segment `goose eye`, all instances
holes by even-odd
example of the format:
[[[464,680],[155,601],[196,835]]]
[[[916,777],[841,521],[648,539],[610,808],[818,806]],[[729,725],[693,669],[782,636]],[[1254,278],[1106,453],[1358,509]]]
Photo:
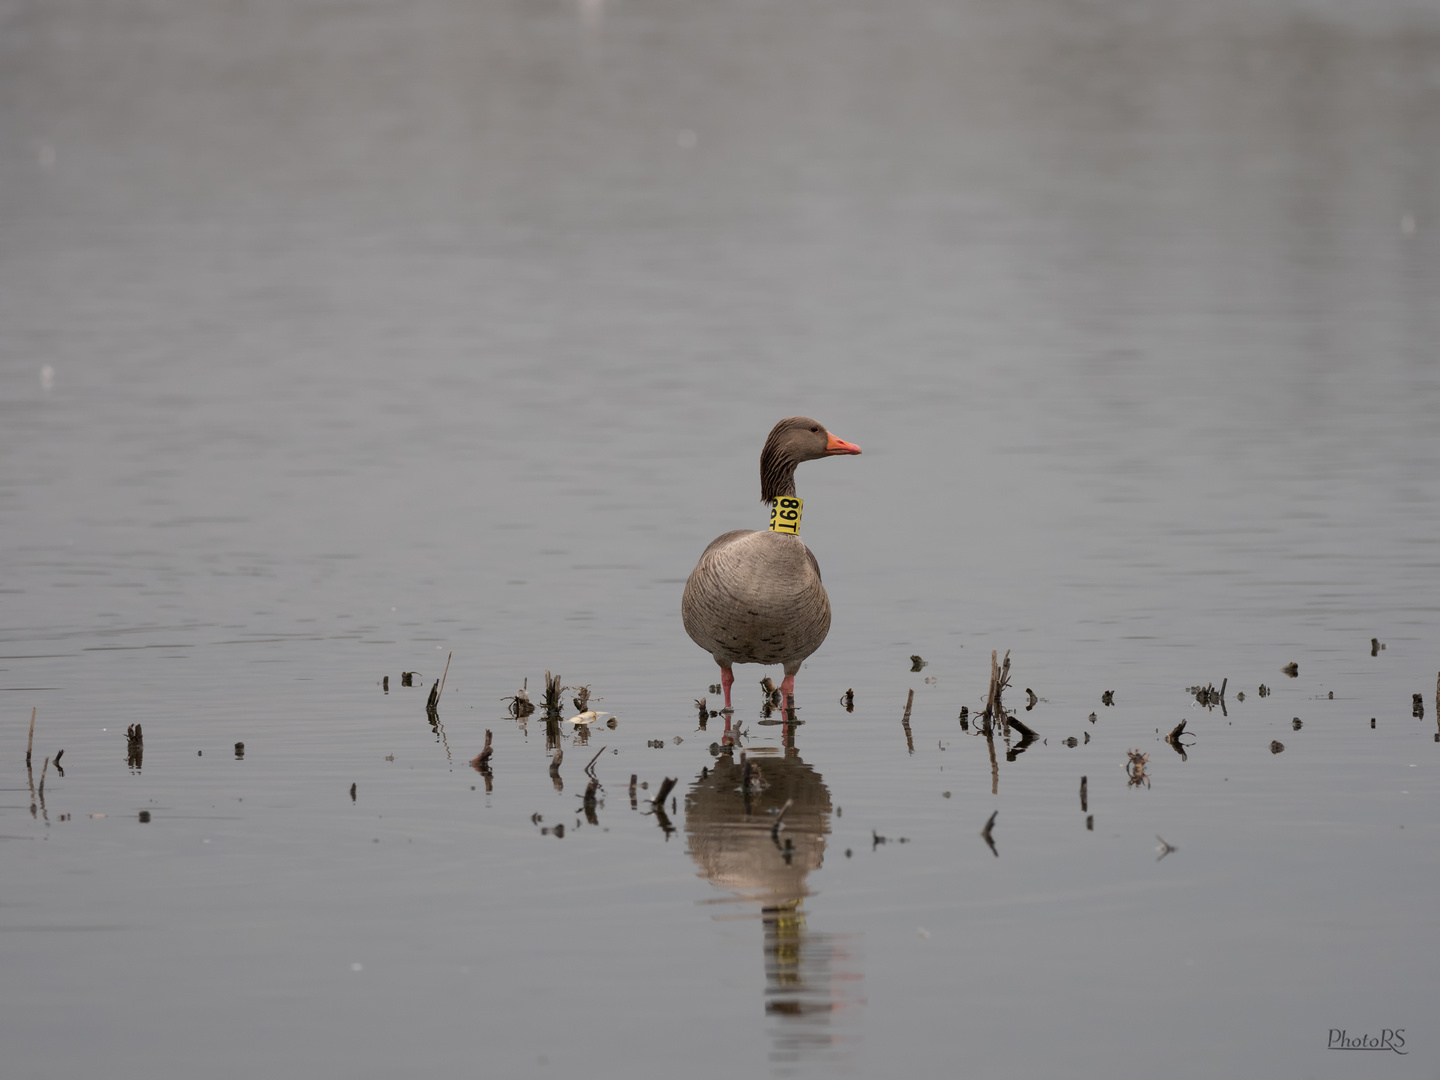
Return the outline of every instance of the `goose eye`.
[[[819,427],[817,426],[812,426],[810,430],[813,432],[817,432],[819,431]]]

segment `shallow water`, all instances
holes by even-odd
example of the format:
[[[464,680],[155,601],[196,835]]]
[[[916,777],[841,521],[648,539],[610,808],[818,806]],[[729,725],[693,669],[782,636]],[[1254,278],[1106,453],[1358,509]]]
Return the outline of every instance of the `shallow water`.
[[[1440,532],[1440,23],[1427,3],[997,4],[310,3],[14,2],[0,3],[0,954],[5,1067],[19,1076],[487,1075],[1140,1076],[1433,1074],[1437,856],[1435,535]],[[760,722],[759,668],[738,670],[737,719],[766,785],[749,800],[692,704],[719,675],[679,626],[679,590],[704,543],[727,528],[762,527],[755,458],[775,419],[815,415],[865,454],[801,466],[805,537],[822,564],[835,613],[831,636],[798,677],[799,729]],[[549,670],[590,689],[618,726],[570,734],[556,784],[541,715],[517,723],[503,700]],[[986,741],[956,718],[983,705],[992,650],[1012,653],[1012,704],[1041,741]],[[1327,1051],[1332,1028],[1354,1036],[1404,1028],[1404,1055]],[[1227,680],[1226,710],[1202,708],[1184,688]],[[468,767],[489,728],[496,748],[488,777]],[[144,725],[144,758],[127,764],[125,727]],[[1126,774],[1128,751],[1150,754],[1147,787]],[[437,725],[423,707],[451,655]],[[586,763],[596,754],[600,801],[586,813]],[[679,781],[662,814],[647,803],[665,777]],[[23,768],[31,708],[37,709],[33,778]],[[1184,718],[1183,759],[1161,737]]]

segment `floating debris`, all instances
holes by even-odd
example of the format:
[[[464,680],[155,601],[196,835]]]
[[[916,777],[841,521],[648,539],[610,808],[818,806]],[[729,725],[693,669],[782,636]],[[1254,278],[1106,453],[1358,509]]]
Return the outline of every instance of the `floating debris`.
[[[1026,707],[1026,711],[1031,711],[1039,701],[1038,697],[1032,689],[1028,687],[1025,690],[1028,701]]]
[[[998,815],[998,809],[992,813],[982,829],[979,835],[983,838],[995,857],[998,857],[998,850],[995,844],[992,834],[993,827]]]
[[[1277,740],[1275,740],[1270,743],[1270,752],[1273,754],[1278,754],[1284,751],[1284,744]]]
[[[245,753],[245,744],[242,742],[236,742],[234,745],[234,755],[236,760],[243,760]]]
[[[357,801],[357,782],[352,782],[349,791],[350,798],[352,799],[352,803]]]
[[[592,724],[601,717],[609,714],[603,711],[595,711],[591,710],[570,718],[568,722],[577,726]]]
[[[490,759],[493,753],[493,747],[492,743],[493,733],[491,729],[486,729],[484,746],[482,750],[470,763],[473,768],[482,771],[488,768]]]
[[[1271,692],[1270,688],[1264,684],[1260,684],[1257,691],[1259,696],[1263,698],[1269,696]]]
[[[1295,717],[1292,721],[1292,730],[1298,731],[1302,729],[1303,725],[1301,718]]]
[[[1079,740],[1073,736],[1062,740],[1062,744],[1068,747],[1073,748],[1079,745]]]
[[[902,727],[906,737],[908,753],[913,756],[914,750],[913,734],[910,723],[911,710],[913,703],[914,693],[913,688],[908,691],[907,699],[902,718]]]
[[[1418,719],[1423,718],[1425,713],[1422,694],[1415,692],[1412,696],[1412,716]]]
[[[936,685],[939,680],[935,677],[926,677],[924,680],[925,684],[930,685]]]
[[[27,749],[25,758],[27,770],[31,769],[34,730],[38,707],[32,707],[32,715],[29,728],[29,734],[27,742]],[[132,730],[138,730],[132,726]]]
[[[135,770],[141,768],[143,764],[143,732],[140,724],[133,724],[128,727],[126,732],[127,746],[127,765]]]
[[[1292,662],[1282,667],[1281,672],[1291,678],[1297,678],[1299,669],[1298,663]]]
[[[665,744],[663,739],[652,739],[647,741],[647,748],[664,748]]]
[[[1158,849],[1159,853],[1156,861],[1159,861],[1169,854],[1179,849],[1170,844],[1157,834],[1156,837],[1160,844]]]
[[[852,713],[854,708],[854,693],[853,688],[849,688],[841,698],[840,702],[848,713]]]
[[[1183,718],[1179,724],[1166,735],[1165,740],[1177,753],[1183,761],[1188,761],[1188,756],[1181,741],[1181,737],[1188,722]]]
[[[1371,651],[1370,655],[1373,657],[1378,655],[1378,652],[1386,648],[1385,644],[1380,642],[1377,638],[1371,638]]]
[[[388,694],[389,690],[389,676],[387,675],[382,678],[382,686],[384,693]]]
[[[760,685],[765,695],[765,702],[770,706],[778,706],[782,703],[779,690],[772,678],[765,676],[760,681]]]
[[[721,693],[723,688],[721,684],[711,684],[708,689],[708,693],[713,694],[717,694]]]
[[[141,810],[138,815],[138,819],[140,823],[147,823],[151,822],[152,818],[151,812],[147,810]]]
[[[911,672],[918,672],[928,665],[927,661],[917,654],[909,656],[912,665]]]
[[[1150,779],[1145,771],[1150,759],[1149,755],[1137,749],[1127,750],[1128,759],[1126,767],[1129,778],[1128,786],[1135,787],[1143,785],[1148,789],[1150,785]]]
[[[1222,687],[1218,690],[1214,687],[1212,682],[1204,686],[1193,686],[1187,688],[1187,692],[1195,696],[1197,703],[1209,709],[1213,709],[1217,704],[1223,708],[1225,687],[1228,683],[1228,679],[1222,681]]]
[[[503,699],[509,702],[509,711],[511,716],[518,718],[529,717],[535,710],[535,706],[530,700],[528,694],[528,676],[522,685],[522,689],[514,695]]]
[[[413,686],[413,677],[421,673],[415,671],[405,672],[401,672],[401,687],[409,687]]]
[[[574,706],[578,712],[585,712],[588,708],[588,704],[591,693],[589,685],[572,688],[576,694],[572,701]]]
[[[1092,711],[1089,715],[1088,719],[1091,724],[1096,723],[1097,719],[1097,714]]]
[[[1088,777],[1082,775],[1080,783],[1080,801],[1082,813],[1088,812]]]
[[[1114,692],[1113,690],[1107,690],[1102,693],[1102,704],[1106,706],[1113,706],[1114,702],[1113,698]]]

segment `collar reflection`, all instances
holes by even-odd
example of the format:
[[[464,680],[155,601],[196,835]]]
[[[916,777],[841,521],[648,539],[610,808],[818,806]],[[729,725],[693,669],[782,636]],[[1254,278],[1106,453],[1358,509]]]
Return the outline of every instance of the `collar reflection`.
[[[772,1059],[777,1065],[807,1059],[840,1059],[858,1041],[854,1008],[863,1003],[856,951],[858,935],[821,932],[809,928],[802,902],[811,895],[807,878],[823,864],[830,827],[831,797],[824,780],[789,747],[767,755],[763,747],[758,755],[752,750],[745,764],[723,754],[689,786],[685,798],[687,846],[703,877],[732,896],[710,902],[736,905],[742,909],[716,918],[761,919],[765,1014],[780,1023],[771,1031]],[[773,831],[775,818],[788,801],[781,830]]]

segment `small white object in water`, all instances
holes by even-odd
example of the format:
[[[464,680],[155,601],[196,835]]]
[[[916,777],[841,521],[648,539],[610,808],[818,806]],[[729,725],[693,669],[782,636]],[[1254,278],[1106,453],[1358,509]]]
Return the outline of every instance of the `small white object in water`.
[[[569,719],[569,722],[575,725],[588,725],[594,722],[601,717],[609,715],[609,712],[591,710],[579,714]]]

